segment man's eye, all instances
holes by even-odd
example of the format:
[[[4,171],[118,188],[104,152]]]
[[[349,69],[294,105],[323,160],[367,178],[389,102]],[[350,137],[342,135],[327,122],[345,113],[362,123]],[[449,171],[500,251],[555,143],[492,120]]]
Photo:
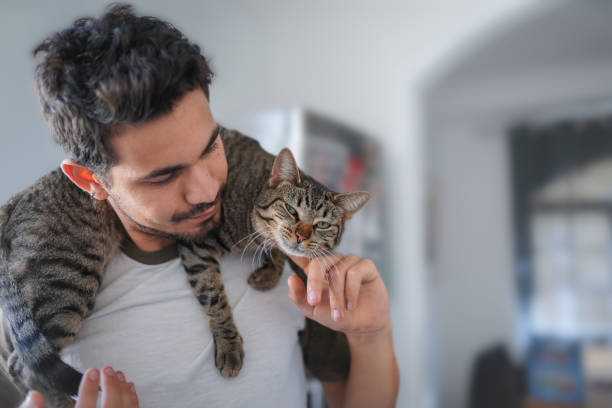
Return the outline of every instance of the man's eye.
[[[289,214],[293,216],[297,216],[297,212],[293,207],[286,203],[285,202],[285,207]]]
[[[330,227],[332,225],[328,222],[322,221],[315,223],[315,227],[318,229],[326,229]]]
[[[175,173],[171,173],[166,175],[156,177],[148,180],[148,183],[155,185],[163,185],[171,181],[175,177]]]

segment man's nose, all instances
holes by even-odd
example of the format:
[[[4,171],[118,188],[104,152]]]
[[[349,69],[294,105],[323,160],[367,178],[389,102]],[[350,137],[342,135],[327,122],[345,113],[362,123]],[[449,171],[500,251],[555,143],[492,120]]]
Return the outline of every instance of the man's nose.
[[[220,184],[212,175],[207,166],[203,163],[190,170],[189,174],[186,181],[185,192],[185,200],[190,204],[194,205],[202,203],[210,203],[214,201],[220,188]]]

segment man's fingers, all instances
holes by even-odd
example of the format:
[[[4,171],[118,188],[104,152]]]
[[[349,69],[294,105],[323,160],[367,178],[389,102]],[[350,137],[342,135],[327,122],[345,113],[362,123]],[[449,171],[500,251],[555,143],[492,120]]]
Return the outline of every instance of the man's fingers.
[[[303,257],[290,256],[290,259],[302,269],[307,276],[307,301],[310,305],[314,305],[318,304],[320,300],[324,282],[324,271],[319,262]]]
[[[116,378],[116,374],[112,368],[107,366],[102,371],[102,378],[101,384],[102,390],[102,395],[101,408],[111,408],[121,406],[121,396],[119,380]]]
[[[331,316],[334,321],[338,322],[344,318],[345,308],[345,284],[347,271],[354,265],[359,262],[359,258],[353,255],[350,255],[341,259],[330,268],[329,271],[330,278],[333,283],[330,288],[330,300]]]
[[[323,292],[327,289],[328,285],[332,288],[335,286],[336,274],[331,273],[335,263],[342,259],[342,255],[333,254],[311,259],[305,271],[308,277],[307,280],[307,289],[308,303],[313,306],[319,304],[322,298]],[[328,284],[328,276],[331,281]]]
[[[303,270],[305,270],[308,265],[310,261],[308,258],[302,257],[293,256],[289,256],[289,258]]]
[[[128,383],[124,374],[120,371],[115,371],[110,367],[105,367],[102,371],[92,368],[88,369],[84,374],[79,387],[79,393],[75,408],[92,408],[96,407],[100,388],[102,389],[101,407],[106,408],[114,408],[123,407],[138,408],[138,400],[133,383]],[[34,407],[39,408],[39,404]],[[25,407],[30,407],[30,404]]]
[[[320,265],[318,261],[312,261],[312,259],[310,263],[305,271],[307,275],[307,281],[306,285],[307,293],[307,301],[310,305],[314,306],[318,304],[321,300],[323,291],[325,284],[325,272],[324,268]]]
[[[116,371],[116,378],[118,379],[119,383],[120,392],[120,396],[123,406],[130,406],[130,394],[127,381],[125,376],[123,372],[121,371]]]
[[[289,293],[290,298],[298,307],[307,318],[312,318],[313,312],[313,307],[308,304],[306,297],[306,289],[301,279],[295,275],[291,275],[288,279]]]
[[[134,383],[130,381],[127,385],[130,392],[130,400],[132,405],[130,406],[137,408],[139,407],[139,403]]]
[[[96,406],[98,395],[100,376],[99,371],[95,368],[89,368],[84,374],[79,387],[78,398],[74,408],[87,408]]]
[[[362,284],[376,278],[377,274],[375,265],[368,259],[360,259],[354,255],[343,257],[337,253],[312,259],[297,257],[290,257],[294,262],[303,269],[307,276],[306,294],[301,294],[302,298],[298,299],[291,297],[306,315],[307,306],[315,306],[320,304],[324,292],[329,286],[329,299],[331,318],[337,322],[343,319],[346,310],[351,311],[357,307],[360,289]],[[295,285],[297,289],[298,284],[296,279]]]
[[[135,391],[134,384],[130,382],[130,383],[127,382],[125,374],[120,371],[116,371],[116,377],[119,381],[120,385],[120,394],[122,403],[124,407],[138,407],[138,402],[137,397]]]
[[[361,283],[360,273],[359,270],[352,268],[347,273],[345,288],[345,293],[346,309],[350,311],[356,309],[357,305]]]
[[[362,259],[350,267],[346,274],[345,295],[346,306],[347,310],[354,310],[357,306],[361,285],[377,278],[378,274],[374,263],[369,259]]]

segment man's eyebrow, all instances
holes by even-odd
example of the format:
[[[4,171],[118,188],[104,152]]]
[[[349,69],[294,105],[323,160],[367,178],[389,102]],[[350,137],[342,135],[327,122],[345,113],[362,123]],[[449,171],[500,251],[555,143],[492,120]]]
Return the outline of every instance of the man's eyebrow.
[[[174,165],[154,170],[144,176],[139,178],[138,181],[147,181],[153,178],[172,173],[179,171],[187,167],[186,165]],[[211,149],[215,142],[219,136],[220,132],[220,127],[218,124],[213,131],[209,141],[205,147],[200,157],[205,156]]]
[[[221,129],[219,125],[217,125],[213,132],[209,141],[202,153],[201,157],[205,155],[209,152],[216,141],[220,134]]]

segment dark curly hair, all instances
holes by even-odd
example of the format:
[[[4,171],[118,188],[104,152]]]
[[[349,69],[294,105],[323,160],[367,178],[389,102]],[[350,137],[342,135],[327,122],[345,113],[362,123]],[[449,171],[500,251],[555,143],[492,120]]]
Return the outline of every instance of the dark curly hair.
[[[199,86],[209,98],[209,86],[213,74],[199,47],[187,40],[181,32],[170,24],[155,17],[136,16],[130,5],[114,4],[99,18],[86,17],[76,20],[71,27],[51,35],[34,49],[33,55],[46,54],[35,70],[35,87],[40,97],[43,114],[52,127],[54,138],[74,160],[86,166],[106,180],[106,172],[116,161],[109,142],[110,138],[121,130],[122,125],[146,122],[169,112],[185,93]]]

